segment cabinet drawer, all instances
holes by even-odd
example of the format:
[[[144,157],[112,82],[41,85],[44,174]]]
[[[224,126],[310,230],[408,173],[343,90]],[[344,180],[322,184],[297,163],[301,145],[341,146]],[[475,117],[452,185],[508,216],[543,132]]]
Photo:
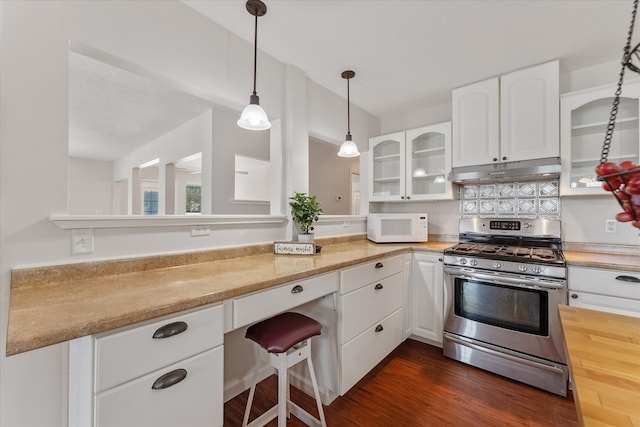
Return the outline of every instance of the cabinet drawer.
[[[570,291],[569,305],[577,307],[601,311],[635,317],[640,317],[640,301],[632,299],[593,294],[589,293]]]
[[[342,366],[341,389],[341,395],[343,395],[365,375],[391,352],[396,347],[402,342],[403,316],[403,310],[398,310],[342,347],[341,366]],[[381,326],[382,330],[378,330]]]
[[[617,297],[630,298],[640,300],[640,273],[638,272],[578,267],[570,267],[568,269],[568,282],[570,291],[580,291]]]
[[[341,342],[344,343],[350,340],[381,319],[386,317],[401,307],[403,300],[403,275],[399,273],[380,281],[370,284],[342,296],[342,331]]]
[[[223,426],[223,364],[224,354],[223,347],[219,346],[191,358],[126,383],[97,395],[95,403],[97,425],[101,427],[165,427],[186,426],[192,427],[203,426]],[[151,388],[161,376],[182,369],[187,373],[183,380],[163,389],[155,390]]]
[[[338,291],[338,273],[334,272],[291,283],[271,289],[236,298],[233,301],[233,327],[238,328],[269,317],[323,296]]]
[[[120,330],[114,333],[99,335],[95,341],[96,373],[95,392],[100,392],[173,363],[217,346],[223,343],[223,306],[219,304],[211,307],[169,317]],[[164,338],[152,338],[161,333],[156,331],[164,331],[168,336]],[[184,332],[178,332],[186,326]]]
[[[346,269],[340,272],[340,293],[345,294],[375,281],[379,281],[397,273],[402,272],[403,267],[402,256],[382,259],[359,265]]]

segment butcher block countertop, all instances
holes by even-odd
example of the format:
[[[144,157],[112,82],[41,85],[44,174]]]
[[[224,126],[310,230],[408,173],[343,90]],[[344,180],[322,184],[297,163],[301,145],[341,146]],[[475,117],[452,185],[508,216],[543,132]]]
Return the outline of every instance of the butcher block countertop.
[[[353,241],[323,243],[321,253],[311,256],[273,255],[273,244],[246,248],[213,251],[206,253],[186,254],[13,270],[12,274],[6,354],[11,355],[86,336],[235,297],[241,295],[377,259],[412,251],[440,251],[452,244],[433,242],[417,244],[375,244],[361,238]]]
[[[626,316],[562,305],[559,309],[574,389],[574,396],[580,422],[585,426],[640,426],[640,318]]]

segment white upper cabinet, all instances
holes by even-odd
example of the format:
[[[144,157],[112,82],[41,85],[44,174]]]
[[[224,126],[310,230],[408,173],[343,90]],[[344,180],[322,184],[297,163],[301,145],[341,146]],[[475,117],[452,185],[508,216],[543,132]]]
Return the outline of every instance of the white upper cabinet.
[[[616,89],[615,85],[562,95],[561,104],[561,151],[562,171],[560,181],[561,195],[601,195],[606,194],[602,188],[602,182],[596,180],[595,169],[599,162]],[[608,160],[617,163],[628,160],[638,164],[640,160],[639,120],[640,82],[623,85],[614,131],[609,153]]]
[[[453,167],[470,166],[559,156],[559,61],[553,61],[459,88],[453,90]]]
[[[445,179],[451,168],[451,121],[411,130],[373,138],[369,140],[370,160],[370,201],[384,201],[449,199],[453,198],[452,185]]]
[[[499,140],[499,78],[494,78],[453,90],[453,139],[452,148],[453,166],[457,167],[491,163],[498,160],[500,153]]]

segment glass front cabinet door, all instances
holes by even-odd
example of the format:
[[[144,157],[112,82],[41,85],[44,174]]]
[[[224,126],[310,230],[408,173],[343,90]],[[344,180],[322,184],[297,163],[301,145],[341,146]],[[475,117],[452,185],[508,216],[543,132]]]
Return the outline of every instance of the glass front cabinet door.
[[[393,134],[371,138],[369,142],[370,157],[370,173],[371,179],[370,186],[370,201],[391,201],[404,200],[405,194],[404,189],[405,161],[404,163],[405,151],[405,132],[398,132]]]
[[[561,99],[561,152],[562,170],[560,182],[561,186],[561,195],[603,195],[607,194],[602,188],[602,183],[596,179],[595,167],[600,163],[602,147],[613,103],[616,85],[566,94]],[[618,163],[629,159],[637,165],[640,159],[639,117],[640,81],[623,84],[613,136],[607,161]]]
[[[452,185],[445,179],[451,168],[451,122],[447,122],[379,137],[371,138],[369,143],[371,180],[370,185],[370,201],[402,201],[448,199],[453,198]]]
[[[439,124],[412,130],[406,132],[406,196],[412,200],[452,199],[452,184],[446,178],[451,169],[451,122]]]

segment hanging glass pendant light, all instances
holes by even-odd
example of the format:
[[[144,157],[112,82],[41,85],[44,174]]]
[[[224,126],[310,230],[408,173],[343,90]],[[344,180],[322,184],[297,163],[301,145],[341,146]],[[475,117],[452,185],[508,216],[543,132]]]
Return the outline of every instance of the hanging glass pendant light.
[[[250,130],[265,130],[270,128],[271,126],[266,113],[259,104],[259,98],[256,91],[257,54],[257,33],[258,17],[266,15],[267,7],[261,0],[248,0],[246,3],[246,8],[249,13],[255,17],[254,48],[254,69],[253,92],[250,98],[250,103],[243,111],[240,118],[237,122],[238,126]]]
[[[349,84],[349,80],[355,76],[355,71],[347,70],[341,73],[342,78],[347,79],[347,96],[348,118],[348,131],[345,140],[342,144],[338,153],[338,156],[343,157],[356,157],[360,155],[357,145],[352,141],[352,137],[350,131],[350,103]]]

